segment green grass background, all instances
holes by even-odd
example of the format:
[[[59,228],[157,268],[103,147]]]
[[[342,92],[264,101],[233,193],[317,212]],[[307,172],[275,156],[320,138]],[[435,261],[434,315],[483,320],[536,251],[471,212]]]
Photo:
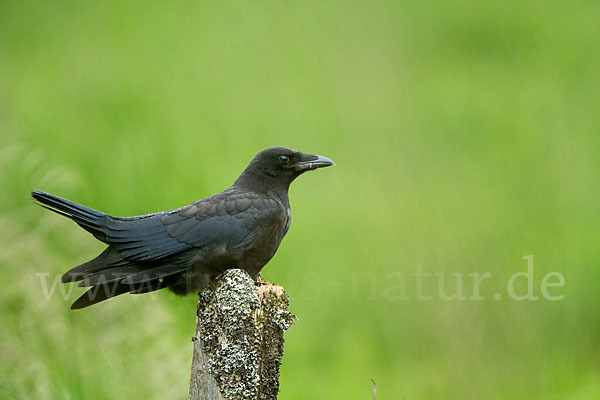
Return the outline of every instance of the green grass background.
[[[288,332],[281,374],[281,399],[371,399],[371,376],[377,383],[377,399],[600,399],[600,241],[599,220],[600,174],[600,5],[598,1],[265,1],[58,1],[0,2],[0,399],[142,399],[187,398],[196,299],[163,292],[141,297],[125,296],[82,311],[68,310],[79,289],[64,299],[58,287],[49,302],[44,299],[39,272],[55,275],[96,255],[104,246],[69,221],[35,206],[27,196],[32,188],[45,190],[115,215],[129,216],[178,207],[227,188],[255,153],[266,146],[282,145],[331,157],[338,166],[306,174],[291,187],[293,225],[276,256],[263,271],[263,277],[286,287],[299,320]],[[466,296],[471,295],[469,272],[492,273],[481,288],[485,301],[417,301],[411,275],[420,264],[425,272],[444,273],[451,293],[452,273],[463,273]],[[566,285],[550,292],[565,295],[563,300],[514,301],[506,297],[506,282],[513,273],[527,269],[523,256],[534,255],[535,295],[545,273],[562,272]],[[408,300],[397,299],[399,273],[405,275]],[[425,291],[438,293],[432,278]]]

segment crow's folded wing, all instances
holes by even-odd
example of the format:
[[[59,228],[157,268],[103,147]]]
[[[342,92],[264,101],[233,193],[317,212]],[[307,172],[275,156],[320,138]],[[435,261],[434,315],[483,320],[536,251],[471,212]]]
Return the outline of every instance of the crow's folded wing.
[[[252,194],[230,194],[226,196],[214,196],[173,211],[153,215],[144,220],[121,220],[128,229],[110,232],[105,239],[126,259],[132,261],[146,261],[157,260],[195,247],[204,248],[225,244],[227,249],[235,249],[248,245],[264,225],[274,218],[279,218],[282,212],[281,208],[275,200]]]

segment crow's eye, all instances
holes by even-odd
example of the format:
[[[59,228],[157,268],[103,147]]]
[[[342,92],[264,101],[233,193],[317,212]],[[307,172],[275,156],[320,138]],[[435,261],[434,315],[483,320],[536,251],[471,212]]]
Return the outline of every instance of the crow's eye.
[[[281,163],[285,164],[289,161],[289,157],[285,155],[280,155],[279,159]]]

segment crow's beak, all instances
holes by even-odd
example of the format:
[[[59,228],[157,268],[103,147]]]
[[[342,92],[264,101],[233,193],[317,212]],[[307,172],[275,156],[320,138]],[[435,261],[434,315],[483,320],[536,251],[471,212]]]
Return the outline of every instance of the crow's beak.
[[[314,169],[336,165],[333,161],[328,158],[323,156],[304,153],[301,153],[300,159],[294,167],[298,171],[314,170]]]

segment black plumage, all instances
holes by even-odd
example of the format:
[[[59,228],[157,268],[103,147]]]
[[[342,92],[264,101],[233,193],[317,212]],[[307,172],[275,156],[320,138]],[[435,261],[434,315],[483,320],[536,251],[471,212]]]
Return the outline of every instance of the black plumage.
[[[259,152],[231,187],[218,194],[198,201],[178,209],[134,217],[115,217],[41,191],[33,191],[32,195],[43,207],[69,218],[108,246],[99,256],[66,272],[61,279],[63,283],[80,281],[79,286],[91,288],[74,302],[71,308],[82,308],[124,293],[141,294],[167,287],[178,295],[196,292],[207,285],[213,277],[230,268],[241,268],[256,278],[261,269],[274,255],[289,227],[291,220],[288,195],[290,182],[306,171],[333,165],[332,161],[324,157],[304,153],[281,147],[272,147]]]

